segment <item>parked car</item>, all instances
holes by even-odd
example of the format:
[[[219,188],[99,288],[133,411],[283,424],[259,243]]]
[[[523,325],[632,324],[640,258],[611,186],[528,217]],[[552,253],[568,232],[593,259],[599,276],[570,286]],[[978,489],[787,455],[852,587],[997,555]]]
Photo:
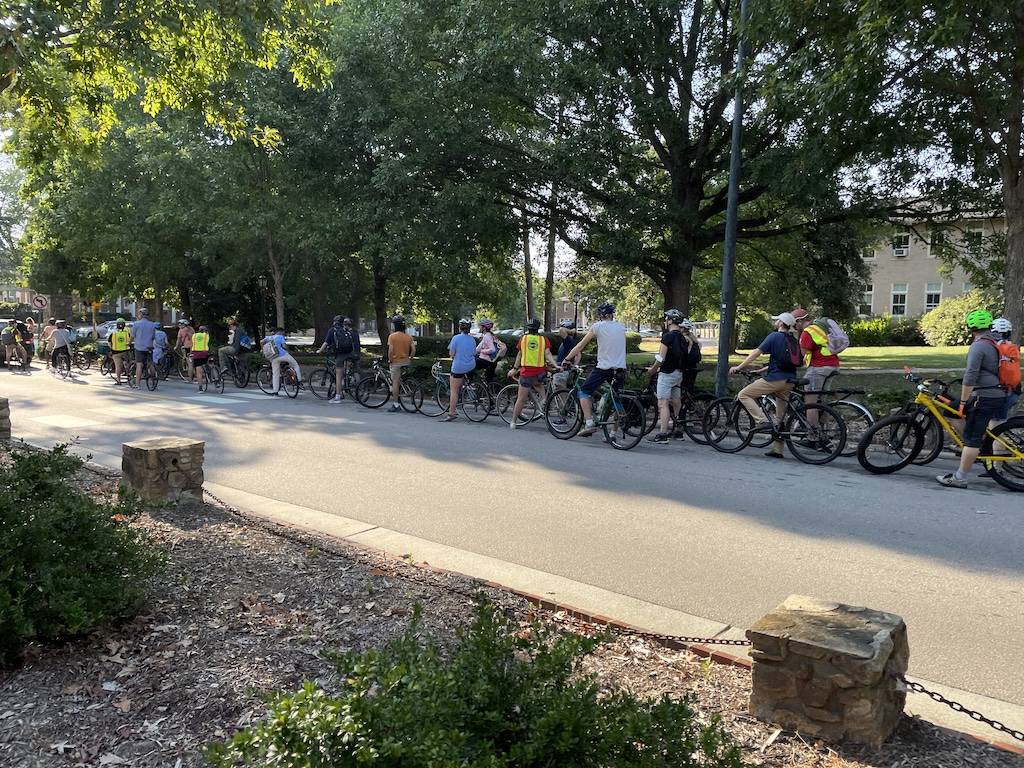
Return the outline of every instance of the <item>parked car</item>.
[[[110,320],[97,325],[96,330],[96,336],[93,335],[93,325],[81,326],[75,329],[77,333],[79,342],[92,342],[100,340],[105,340],[116,327],[116,320]],[[129,330],[133,327],[134,321],[127,321],[126,325]]]
[[[644,328],[639,331],[641,337],[644,338],[661,337],[662,331],[651,328]]]

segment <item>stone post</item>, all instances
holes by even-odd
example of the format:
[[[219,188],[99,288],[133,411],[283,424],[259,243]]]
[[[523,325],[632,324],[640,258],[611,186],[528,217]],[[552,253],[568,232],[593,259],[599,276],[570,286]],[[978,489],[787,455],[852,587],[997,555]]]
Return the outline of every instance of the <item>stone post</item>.
[[[745,633],[753,646],[750,654],[753,660],[750,711],[755,717],[803,734],[833,742],[849,742],[880,746],[892,733],[903,712],[907,690],[894,676],[906,672],[909,656],[907,629],[901,617],[893,614],[794,595],[758,621]]]
[[[175,500],[184,496],[202,499],[204,442],[182,437],[161,437],[122,444],[122,484],[136,491],[140,497],[148,501]]]
[[[10,410],[8,398],[0,398],[0,439],[11,439],[11,434]]]

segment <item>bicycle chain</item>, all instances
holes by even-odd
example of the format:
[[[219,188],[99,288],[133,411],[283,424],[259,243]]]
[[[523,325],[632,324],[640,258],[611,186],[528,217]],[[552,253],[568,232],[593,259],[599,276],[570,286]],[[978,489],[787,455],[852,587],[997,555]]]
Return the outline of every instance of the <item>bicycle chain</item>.
[[[1024,731],[1012,728],[999,721],[987,717],[981,713],[971,709],[958,702],[948,699],[940,693],[930,690],[918,682],[910,681],[902,674],[896,674],[896,679],[906,685],[908,690],[926,695],[933,700],[948,707],[953,710],[968,715],[971,719],[985,724],[997,731],[1004,733],[1020,741],[1024,741]]]

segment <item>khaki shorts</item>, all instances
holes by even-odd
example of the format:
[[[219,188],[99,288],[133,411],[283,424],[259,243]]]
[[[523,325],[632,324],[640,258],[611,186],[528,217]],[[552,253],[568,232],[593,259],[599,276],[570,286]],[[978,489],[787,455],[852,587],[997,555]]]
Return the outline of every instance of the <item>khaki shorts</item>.
[[[410,361],[406,361],[390,365],[390,372],[392,379],[399,378],[402,374],[403,369],[410,365]]]
[[[659,372],[656,384],[656,395],[659,400],[668,400],[679,399],[681,396],[682,371],[675,371],[670,373]]]
[[[829,375],[838,370],[836,367],[809,367],[803,377],[808,379],[809,383],[806,387],[807,390],[822,390]]]

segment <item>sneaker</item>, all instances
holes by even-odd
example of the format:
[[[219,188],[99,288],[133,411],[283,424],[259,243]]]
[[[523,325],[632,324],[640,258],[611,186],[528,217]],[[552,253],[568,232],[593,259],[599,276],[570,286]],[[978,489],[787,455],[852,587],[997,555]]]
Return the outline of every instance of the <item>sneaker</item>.
[[[449,414],[440,420],[443,422],[451,422],[455,421],[459,418],[458,415],[453,415]]]
[[[509,424],[509,428],[512,430],[516,430],[518,427],[517,423],[515,419],[513,419]]]
[[[588,424],[585,424],[583,428],[579,431],[578,435],[584,437],[590,436],[594,434],[597,430],[597,426],[592,423]]]
[[[782,459],[784,458],[783,454],[775,451],[767,451],[764,455],[769,458]]]
[[[335,404],[341,403],[342,401],[341,397],[337,396],[333,397],[329,402]]]
[[[398,413],[402,410],[400,405],[398,404],[392,404],[391,408],[389,410],[390,413]]]
[[[671,441],[672,437],[669,433],[658,433],[647,439],[650,443],[667,443]]]
[[[968,488],[968,481],[959,479],[952,473],[947,473],[936,477],[936,481],[941,485],[947,487],[963,489]]]

